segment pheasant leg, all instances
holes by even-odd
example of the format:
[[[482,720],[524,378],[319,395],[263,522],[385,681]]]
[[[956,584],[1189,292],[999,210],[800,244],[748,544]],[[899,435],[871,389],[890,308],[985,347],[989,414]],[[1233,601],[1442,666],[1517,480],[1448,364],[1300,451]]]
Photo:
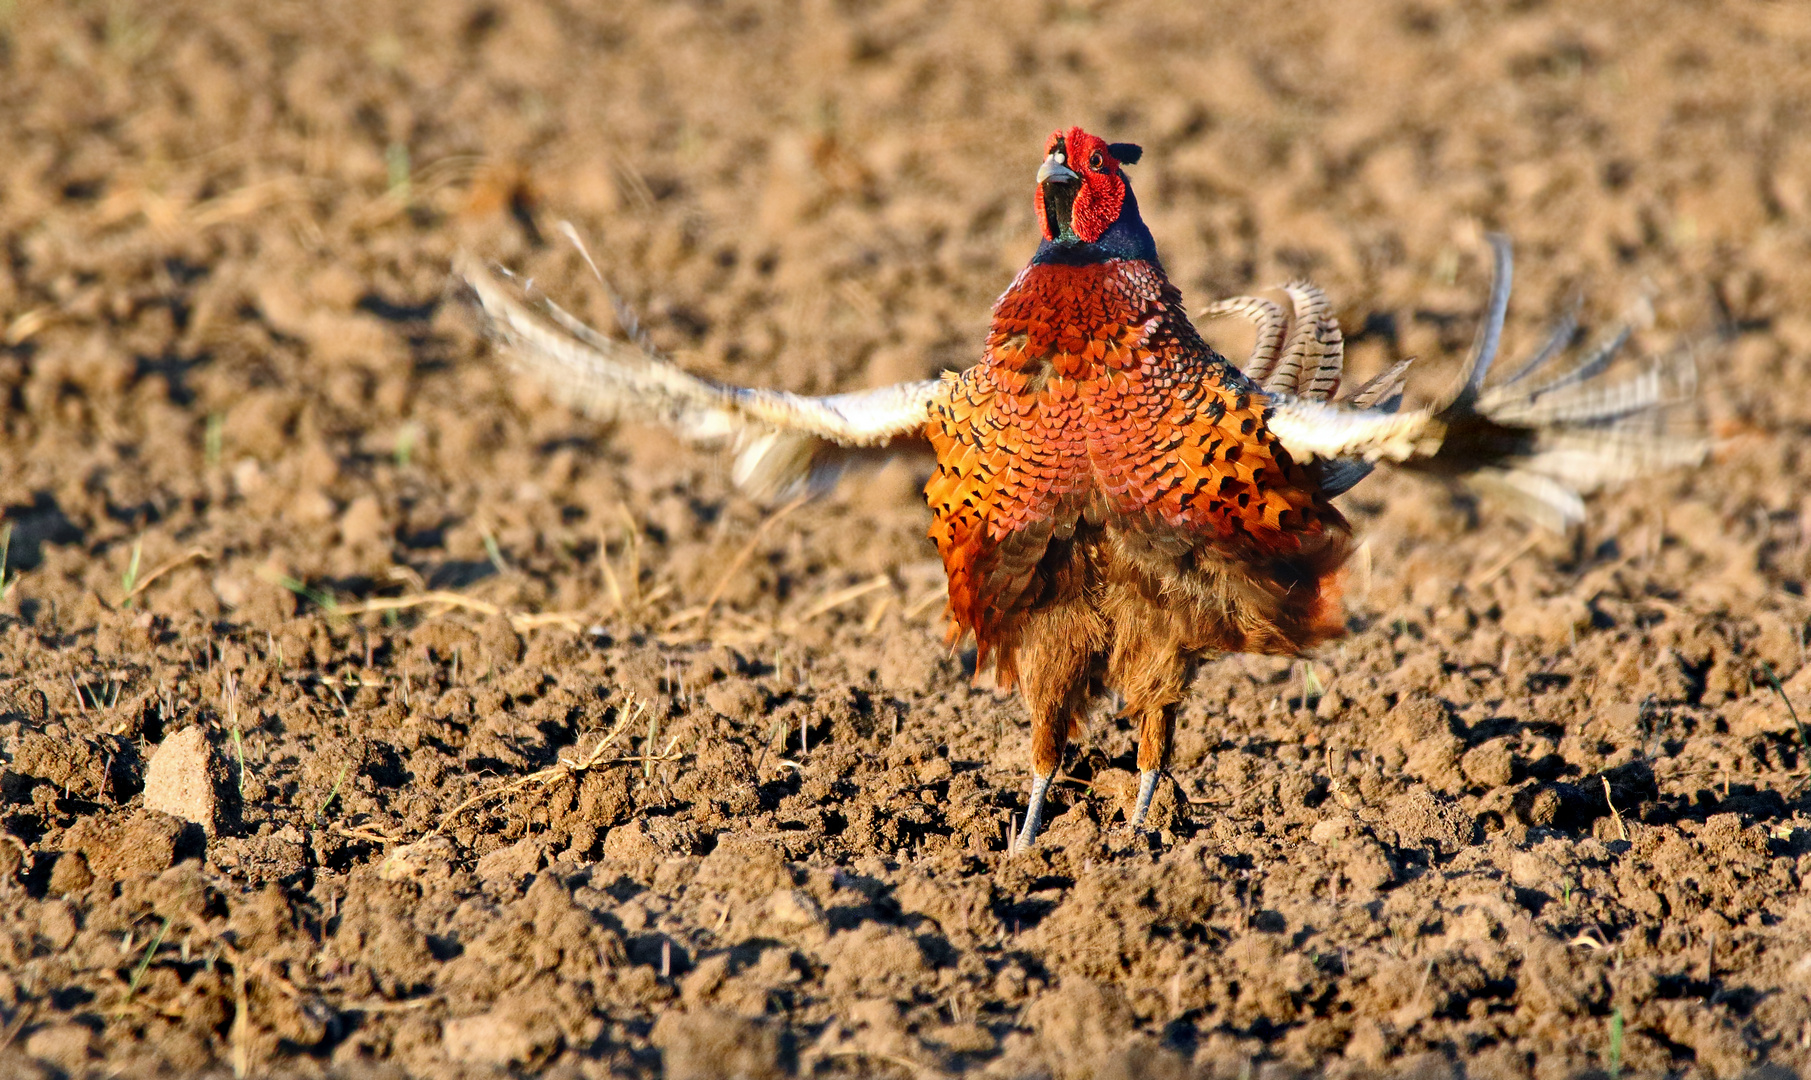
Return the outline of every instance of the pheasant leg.
[[[1034,776],[1028,803],[1026,816],[1023,826],[1015,839],[1013,850],[1014,854],[1026,851],[1033,845],[1042,827],[1044,805],[1049,786],[1054,778],[1055,769],[1048,773]]]
[[[1129,827],[1135,830],[1142,828],[1150,806],[1162,769],[1153,768],[1141,771],[1139,789],[1135,806],[1128,823]]]
[[[1045,798],[1062,761],[1069,739],[1080,733],[1078,719],[1086,709],[1090,657],[1105,630],[1098,614],[1079,593],[1030,617],[1016,666],[1020,686],[1031,715],[1031,761],[1033,781],[1025,822],[1012,848],[1014,854],[1030,849],[1042,828]]]
[[[1138,755],[1140,782],[1135,806],[1127,822],[1129,828],[1137,830],[1142,828],[1155,792],[1159,778],[1168,764],[1174,734],[1174,713],[1172,707],[1166,705],[1146,709],[1142,719]]]

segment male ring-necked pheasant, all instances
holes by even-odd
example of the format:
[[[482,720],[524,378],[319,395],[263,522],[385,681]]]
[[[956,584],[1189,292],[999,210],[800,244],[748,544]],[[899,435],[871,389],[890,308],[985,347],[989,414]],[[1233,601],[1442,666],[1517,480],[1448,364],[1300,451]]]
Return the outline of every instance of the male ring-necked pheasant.
[[[1242,315],[1258,323],[1257,347],[1241,369],[1203,343],[1164,271],[1125,174],[1141,150],[1072,128],[1051,136],[1035,181],[1043,243],[997,302],[981,362],[944,378],[822,398],[724,386],[685,374],[642,348],[602,337],[548,302],[524,303],[521,289],[467,257],[457,267],[518,362],[568,401],[595,415],[663,422],[700,441],[734,441],[736,483],[769,499],[832,481],[852,449],[927,440],[938,462],[925,490],[933,518],[930,534],[946,568],[951,642],[973,633],[979,669],[990,663],[1003,687],[1018,686],[1031,714],[1032,788],[1018,849],[1038,837],[1046,794],[1096,684],[1117,692],[1139,727],[1140,790],[1129,825],[1141,827],[1172,742],[1174,708],[1196,659],[1234,651],[1294,655],[1343,633],[1339,578],[1352,547],[1350,525],[1331,501],[1384,461],[1509,495],[1531,518],[1558,527],[1582,517],[1581,493],[1662,466],[1700,460],[1705,446],[1673,422],[1690,396],[1692,367],[1683,356],[1614,385],[1598,379],[1627,335],[1618,334],[1574,365],[1547,370],[1577,331],[1570,319],[1506,382],[1485,388],[1511,291],[1508,244],[1493,236],[1494,279],[1481,329],[1456,387],[1435,407],[1399,414],[1406,362],[1332,404],[1343,370],[1342,336],[1321,293],[1303,282],[1286,287],[1294,319],[1268,299],[1242,298],[1213,305],[1208,315]]]

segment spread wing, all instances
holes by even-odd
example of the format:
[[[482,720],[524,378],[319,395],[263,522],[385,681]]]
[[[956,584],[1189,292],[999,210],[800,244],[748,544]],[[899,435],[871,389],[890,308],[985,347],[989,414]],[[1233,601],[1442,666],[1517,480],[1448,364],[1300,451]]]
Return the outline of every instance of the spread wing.
[[[873,390],[819,397],[724,385],[689,374],[638,345],[606,338],[511,276],[461,252],[455,259],[454,272],[476,296],[490,334],[505,345],[517,369],[535,378],[554,397],[592,417],[605,420],[626,419],[663,424],[693,442],[733,449],[732,477],[737,485],[760,500],[781,500],[804,491],[820,492],[832,486],[844,467],[857,458],[915,442],[923,445],[931,406],[949,392],[943,380],[902,383]]]
[[[1568,315],[1540,351],[1499,385],[1484,385],[1498,350],[1511,287],[1512,259],[1507,239],[1493,235],[1494,275],[1486,316],[1457,383],[1437,405],[1398,415],[1402,365],[1380,377],[1387,385],[1378,392],[1375,379],[1346,403],[1334,404],[1301,390],[1270,387],[1273,404],[1266,426],[1299,461],[1318,461],[1335,478],[1385,462],[1458,481],[1486,493],[1503,496],[1528,517],[1557,530],[1584,518],[1582,494],[1659,469],[1702,462],[1710,448],[1690,407],[1695,397],[1695,366],[1689,354],[1678,353],[1630,379],[1606,383],[1601,377],[1630,334],[1626,327],[1570,365],[1562,364],[1542,379],[1577,331]]]

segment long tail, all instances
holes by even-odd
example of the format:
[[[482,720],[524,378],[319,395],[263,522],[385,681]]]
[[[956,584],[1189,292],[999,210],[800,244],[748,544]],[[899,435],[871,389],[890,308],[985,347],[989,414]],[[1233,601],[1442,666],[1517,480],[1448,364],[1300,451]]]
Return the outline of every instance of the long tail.
[[[1625,326],[1569,364],[1558,360],[1576,333],[1576,322],[1569,313],[1538,352],[1499,384],[1485,385],[1498,351],[1512,282],[1512,257],[1507,239],[1493,234],[1494,275],[1486,314],[1458,381],[1434,407],[1395,416],[1375,406],[1337,405],[1280,396],[1269,424],[1294,455],[1335,463],[1391,461],[1413,470],[1439,476],[1504,499],[1528,518],[1557,530],[1584,518],[1583,494],[1657,470],[1702,462],[1710,447],[1695,409],[1697,369],[1689,351],[1680,351],[1657,361],[1636,377],[1610,383],[1601,378],[1631,333]]]

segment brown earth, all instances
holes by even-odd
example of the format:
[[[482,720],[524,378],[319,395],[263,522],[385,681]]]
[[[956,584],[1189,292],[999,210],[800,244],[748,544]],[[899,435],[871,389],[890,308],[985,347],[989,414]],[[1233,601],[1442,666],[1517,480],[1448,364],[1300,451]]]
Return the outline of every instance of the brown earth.
[[[1578,1075],[1725,1076],[1811,1064],[1811,758],[1767,672],[1811,720],[1805,589],[1811,561],[1811,18],[1799,2],[1568,3],[655,2],[568,4],[0,2],[0,506],[12,528],[0,630],[0,1063],[5,1075],[882,1075]],[[975,688],[942,643],[915,467],[896,463],[769,527],[711,462],[646,429],[603,430],[514,387],[445,285],[449,256],[462,245],[521,268],[599,323],[611,309],[559,228],[570,219],[657,344],[699,372],[807,391],[862,387],[970,362],[994,298],[1034,246],[1030,179],[1047,131],[1072,122],[1147,146],[1134,179],[1169,266],[1194,303],[1309,273],[1338,299],[1359,369],[1422,354],[1419,391],[1438,390],[1468,336],[1482,287],[1478,234],[1506,229],[1521,254],[1512,352],[1577,294],[1597,324],[1650,296],[1637,353],[1698,349],[1717,461],[1602,498],[1582,535],[1550,539],[1414,481],[1378,477],[1345,501],[1370,540],[1351,578],[1352,635],[1308,664],[1235,658],[1205,666],[1184,709],[1163,834],[1146,843],[1121,834],[1133,733],[1103,709],[1082,743],[1045,844],[1024,859],[1002,854],[1026,776],[1019,704]],[[354,603],[450,590],[466,603],[357,614]]]

